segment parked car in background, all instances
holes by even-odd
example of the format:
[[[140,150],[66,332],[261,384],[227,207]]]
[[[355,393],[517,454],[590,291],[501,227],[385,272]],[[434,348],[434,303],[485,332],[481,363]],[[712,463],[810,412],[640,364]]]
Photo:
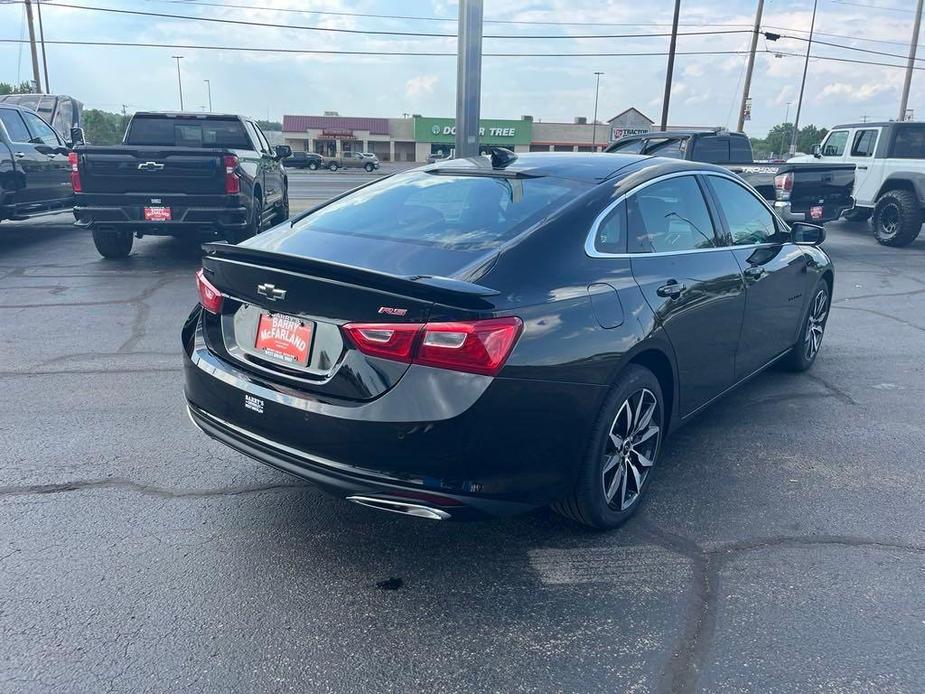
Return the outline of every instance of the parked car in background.
[[[549,504],[568,517],[599,529],[618,526],[638,508],[667,434],[728,391],[777,361],[796,371],[809,369],[818,355],[832,293],[833,265],[819,245],[826,235],[819,225],[782,222],[763,198],[737,176],[718,166],[634,155],[512,153],[495,149],[493,156],[447,161],[395,175],[341,196],[237,247],[209,243],[198,278],[200,302],[181,330],[189,416],[206,434],[259,461],[312,481],[343,498],[373,508],[433,519],[462,519],[519,512]]]
[[[324,163],[324,158],[319,154],[311,152],[297,151],[293,151],[291,155],[284,160],[285,166],[289,168],[297,168],[313,170],[313,171],[323,167]]]
[[[71,181],[71,165],[69,159],[70,143],[35,112],[27,108],[7,103],[0,103],[0,219],[19,220],[72,208],[74,199]]]
[[[255,121],[242,116],[221,114],[140,112],[131,117],[122,146],[77,146],[73,156],[76,224],[91,231],[98,252],[106,258],[125,257],[131,252],[134,236],[155,235],[201,239],[222,239],[235,243],[289,217],[288,178],[281,162],[292,153],[288,145],[271,147]]]
[[[718,129],[694,131],[658,131],[621,138],[606,148],[604,152],[645,154],[715,164],[725,167],[745,180],[773,205],[778,214],[786,221],[809,221],[821,223],[834,220],[853,205],[851,194],[854,178],[854,165],[849,163],[807,162],[798,164],[754,162],[750,141],[745,134]]]
[[[380,163],[376,155],[372,154],[353,152],[345,152],[337,157],[324,157],[324,166],[330,170],[335,171],[340,168],[360,168],[364,169],[368,172],[372,172],[380,167]]]
[[[7,104],[21,106],[37,113],[44,121],[52,126],[63,138],[69,138],[72,129],[83,127],[82,118],[83,104],[75,98],[67,95],[39,94],[9,94],[0,96],[0,104]]]
[[[789,160],[793,162],[844,162],[856,165],[854,192],[855,207],[843,215],[850,221],[872,220],[873,233],[877,241],[887,246],[906,246],[918,237],[925,218],[925,123],[909,122],[868,122],[835,126],[827,135],[823,142],[815,147],[813,155]]]

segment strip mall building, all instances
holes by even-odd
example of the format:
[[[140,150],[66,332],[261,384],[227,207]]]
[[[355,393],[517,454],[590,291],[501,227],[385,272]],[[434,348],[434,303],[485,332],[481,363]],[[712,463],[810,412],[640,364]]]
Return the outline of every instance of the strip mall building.
[[[303,115],[285,115],[283,121],[283,139],[296,151],[309,151],[331,156],[350,151],[374,152],[381,161],[423,162],[433,154],[444,156],[450,153],[455,141],[455,121],[451,118],[432,118],[415,115],[403,118],[342,117],[334,112],[319,116]],[[496,145],[506,147],[516,152],[539,151],[599,151],[611,141],[624,135],[650,131],[654,122],[635,108],[630,108],[606,122],[595,125],[580,117],[569,123],[545,122],[526,116],[516,120],[483,119],[480,123],[480,140],[483,146]]]

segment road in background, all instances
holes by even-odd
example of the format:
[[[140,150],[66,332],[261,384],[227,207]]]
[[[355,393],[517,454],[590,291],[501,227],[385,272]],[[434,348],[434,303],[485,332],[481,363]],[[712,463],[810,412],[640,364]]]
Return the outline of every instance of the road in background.
[[[835,302],[821,355],[808,374],[765,373],[714,406],[668,440],[646,501],[635,518],[616,533],[594,533],[542,510],[524,517],[465,525],[412,519],[354,506],[236,453],[198,432],[185,416],[179,330],[196,297],[193,274],[200,261],[197,248],[168,239],[146,237],[128,260],[104,261],[64,214],[49,221],[0,225],[0,599],[0,689],[4,692],[120,691],[127,692],[503,691],[914,692],[925,682],[925,530],[925,454],[923,337],[925,326],[925,237],[904,250],[879,247],[863,225],[831,224],[826,248],[836,260]],[[402,580],[397,591],[376,587],[389,579]]]
[[[345,169],[332,172],[326,170],[312,171],[297,169],[287,169],[289,181],[290,207],[293,214],[324,201],[347,190],[366,184],[397,172],[421,165],[419,164],[396,164],[384,163],[379,170],[368,174],[365,170]]]

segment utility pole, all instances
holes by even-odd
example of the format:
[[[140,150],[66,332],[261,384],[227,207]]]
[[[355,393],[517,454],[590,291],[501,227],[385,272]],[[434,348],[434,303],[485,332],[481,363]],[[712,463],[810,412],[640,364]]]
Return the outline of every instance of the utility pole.
[[[596,78],[596,83],[595,96],[592,132],[592,152],[596,150],[596,130],[598,110],[598,100],[599,94],[600,76],[605,73],[598,71],[594,72]]]
[[[758,4],[756,14],[754,28],[748,60],[744,85],[737,127],[737,131],[741,132],[744,128],[745,114],[749,94],[758,39],[763,11],[764,0],[758,0]]]
[[[666,131],[667,127],[668,115],[674,63],[677,39],[680,7],[681,0],[675,0],[675,4],[671,37],[670,41],[668,63],[667,68],[660,127],[660,131]]]
[[[903,122],[906,118],[906,114],[909,94],[916,56],[921,21],[923,8],[923,0],[918,0],[907,66],[901,100],[898,120]]]
[[[456,157],[474,157],[479,155],[480,87],[482,46],[483,0],[460,0],[459,5],[458,28],[456,128],[455,142]]]
[[[25,5],[29,34],[33,71],[33,79],[37,93],[43,93],[42,84],[40,75],[33,19],[31,0],[25,0]]]
[[[45,84],[45,89],[47,93],[51,93],[48,75],[47,60],[43,26],[40,0],[36,0],[36,5],[39,29],[42,57],[43,69]]]
[[[818,0],[814,0],[813,11],[809,36],[807,46],[802,79],[793,129],[792,137],[789,149],[790,156],[795,155],[796,151],[799,129],[799,123],[807,73],[812,43]]]
[[[176,56],[170,56],[176,60],[177,68],[178,85],[179,93],[180,111],[184,110],[183,100],[182,85],[180,67],[180,61],[184,56]]]
[[[206,83],[208,91],[208,108],[209,112],[212,112],[211,86],[210,80],[205,78],[204,82]]]

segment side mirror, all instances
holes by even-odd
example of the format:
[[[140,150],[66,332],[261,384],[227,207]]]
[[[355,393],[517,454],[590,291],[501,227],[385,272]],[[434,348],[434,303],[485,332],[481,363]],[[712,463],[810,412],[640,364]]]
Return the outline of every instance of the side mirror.
[[[292,150],[291,146],[287,145],[276,145],[275,148],[275,155],[277,160],[281,160],[290,157],[292,154]]]
[[[822,149],[820,144],[815,144],[812,148],[812,152],[813,156],[817,158],[821,158],[822,156]]]
[[[83,128],[75,127],[70,129],[70,145],[75,146],[85,144],[85,136]]]
[[[791,233],[791,237],[794,243],[808,245],[820,245],[825,239],[825,231],[823,226],[802,222],[795,222],[790,225]]]

